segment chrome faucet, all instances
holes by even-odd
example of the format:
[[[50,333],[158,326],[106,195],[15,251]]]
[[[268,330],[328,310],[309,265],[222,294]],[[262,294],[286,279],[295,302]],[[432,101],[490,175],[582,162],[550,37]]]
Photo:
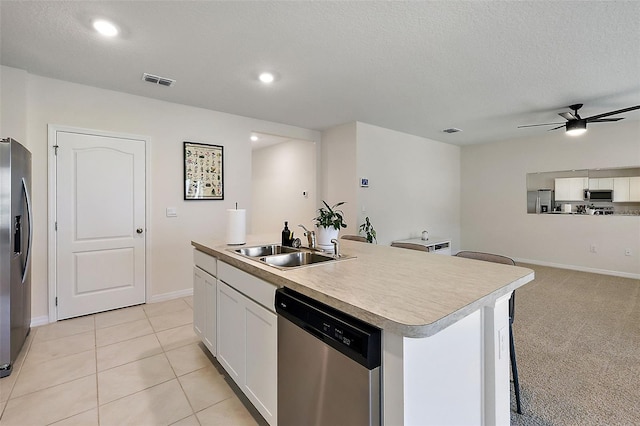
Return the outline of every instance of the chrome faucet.
[[[308,248],[312,249],[316,249],[316,240],[315,231],[311,231],[307,230],[305,226],[301,224],[297,225],[302,228],[305,232],[304,234],[307,238],[308,242]]]
[[[334,257],[336,258],[340,257],[339,248],[339,241],[336,239],[331,239],[331,243],[333,244],[334,248]]]

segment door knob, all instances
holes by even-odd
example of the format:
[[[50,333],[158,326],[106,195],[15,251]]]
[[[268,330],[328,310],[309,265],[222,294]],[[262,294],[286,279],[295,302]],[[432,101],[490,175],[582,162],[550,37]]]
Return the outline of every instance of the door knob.
[[[139,234],[142,234],[143,233],[143,229],[141,228],[137,228],[136,232]]]

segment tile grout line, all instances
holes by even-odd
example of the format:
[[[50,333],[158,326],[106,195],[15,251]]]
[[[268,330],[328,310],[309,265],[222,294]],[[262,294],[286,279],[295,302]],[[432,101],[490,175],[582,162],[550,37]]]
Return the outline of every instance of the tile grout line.
[[[95,362],[95,366],[96,370],[95,375],[96,397],[96,412],[97,424],[100,425],[100,417],[99,394],[98,371],[98,359],[97,355],[98,349],[97,326],[96,322],[95,313],[93,317],[94,319],[94,340]]]

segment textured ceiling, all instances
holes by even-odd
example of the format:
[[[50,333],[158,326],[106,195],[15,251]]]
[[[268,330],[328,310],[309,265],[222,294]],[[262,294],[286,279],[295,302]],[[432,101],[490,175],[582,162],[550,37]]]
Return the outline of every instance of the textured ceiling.
[[[545,133],[546,128],[517,129],[517,125],[563,121],[557,114],[573,103],[584,103],[583,117],[640,104],[640,1],[504,1],[340,2],[98,1],[0,1],[0,63],[39,75],[225,112],[319,130],[356,120],[445,142],[463,145]],[[117,39],[103,39],[90,28],[91,20],[99,17],[111,19],[123,30]],[[143,71],[178,80],[170,89],[141,81]],[[267,88],[255,79],[262,70],[274,70],[277,81]],[[626,120],[640,120],[640,110],[625,114]],[[443,128],[461,127],[462,133],[444,134]]]

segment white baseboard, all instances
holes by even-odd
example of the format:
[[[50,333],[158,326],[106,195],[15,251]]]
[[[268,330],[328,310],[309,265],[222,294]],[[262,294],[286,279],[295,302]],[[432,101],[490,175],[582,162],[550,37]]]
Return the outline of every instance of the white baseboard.
[[[175,299],[179,298],[186,297],[193,295],[193,288],[190,288],[182,290],[161,294],[152,296],[146,303],[155,303]]]
[[[153,296],[145,303],[155,303],[175,299],[179,298],[186,297],[193,295],[193,288],[183,290],[171,292]],[[30,327],[36,327],[49,324],[49,318],[46,314],[45,316],[32,317]]]
[[[513,259],[517,262],[526,263],[543,266],[554,267],[556,268],[574,270],[584,272],[615,276],[626,278],[636,279],[640,279],[640,274],[630,273],[608,270],[571,265],[559,264],[531,259],[515,258]]]
[[[45,316],[33,317],[32,316],[30,325],[32,327],[36,327],[44,325],[49,324],[49,319],[48,315],[43,315]]]

